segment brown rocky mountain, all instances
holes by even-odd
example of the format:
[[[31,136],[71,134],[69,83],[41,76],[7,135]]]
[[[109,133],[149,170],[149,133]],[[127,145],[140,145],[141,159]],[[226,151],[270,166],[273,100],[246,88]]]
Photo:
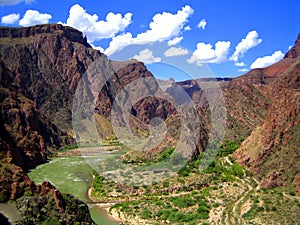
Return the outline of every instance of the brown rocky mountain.
[[[103,54],[91,47],[80,32],[72,28],[59,25],[41,25],[27,28],[0,28],[0,129],[1,171],[0,188],[4,201],[18,199],[28,191],[37,196],[56,199],[55,188],[49,184],[38,186],[32,183],[26,175],[28,169],[45,162],[49,153],[63,146],[74,143],[72,127],[72,110],[74,96],[79,85],[81,85],[82,102],[75,102],[80,106],[86,106],[85,102],[97,104],[92,111],[79,115],[79,122],[94,113],[98,130],[103,139],[115,136],[110,124],[110,115],[117,96],[122,104],[131,104],[130,115],[130,126],[137,135],[149,134],[148,123],[154,118],[159,117],[166,120],[169,131],[165,142],[153,151],[159,153],[177,141],[181,124],[178,114],[182,109],[172,106],[172,100],[166,100],[157,82],[144,64],[133,60],[125,62],[112,62]],[[297,185],[300,192],[299,137],[299,109],[300,35],[295,46],[288,52],[282,61],[263,69],[255,69],[240,77],[233,79],[221,79],[213,81],[209,79],[197,81],[204,83],[216,82],[221,86],[227,107],[219,109],[219,113],[227,110],[227,126],[225,140],[246,138],[241,147],[234,155],[240,163],[249,167],[252,172],[262,179],[262,184],[267,187],[292,184]],[[186,140],[187,144],[194,141],[199,144],[193,155],[195,157],[204,149],[208,141],[208,131],[212,127],[209,121],[210,111],[205,94],[215,94],[213,88],[207,92],[203,91],[194,80],[176,84],[183,87],[197,105],[197,112],[201,119],[198,124],[187,123],[187,128],[199,127],[198,131],[200,135],[198,140]],[[185,100],[180,98],[175,85],[167,89],[168,93],[176,97],[184,107]],[[63,220],[66,210],[57,210],[65,213],[55,215]],[[57,198],[65,202],[64,209],[70,200]],[[125,122],[121,117],[118,124],[123,126]],[[148,97],[138,99],[141,93]],[[89,221],[88,217],[80,220]],[[93,75],[97,72],[97,80]],[[148,157],[153,157],[152,152]],[[80,129],[84,130],[84,125]]]
[[[300,34],[295,45],[285,56],[284,59],[275,64],[263,69],[256,69],[232,81],[227,92],[232,93],[231,89],[240,88],[251,90],[247,93],[251,96],[256,92],[255,96],[262,96],[258,99],[254,99],[249,103],[254,104],[258,112],[257,115],[258,120],[254,121],[251,135],[245,141],[235,155],[239,162],[249,167],[251,171],[262,179],[262,185],[266,187],[272,187],[293,184],[298,188],[298,193],[300,190],[300,184],[299,180],[300,176],[300,132],[300,43]]]
[[[49,153],[55,151],[59,148],[74,143],[72,127],[72,113],[73,99],[79,82],[83,82],[83,102],[95,103],[92,113],[96,112],[96,119],[101,137],[106,138],[113,134],[109,124],[109,119],[115,98],[126,85],[135,81],[146,79],[146,86],[135,85],[136,91],[129,99],[125,90],[123,94],[123,103],[129,102],[138,97],[139,92],[151,96],[138,102],[132,102],[130,121],[133,130],[147,130],[147,124],[153,117],[169,118],[169,125],[178,120],[176,116],[176,111],[169,102],[164,99],[150,97],[161,94],[157,84],[153,76],[142,63],[135,61],[121,62],[112,62],[103,54],[96,50],[92,49],[80,31],[60,25],[42,25],[27,28],[16,28],[0,27],[0,74],[1,80],[0,84],[1,152],[1,172],[0,186],[2,201],[22,199],[28,192],[42,199],[49,194],[49,198],[53,198],[54,187],[47,188],[48,192],[42,191],[43,187],[37,186],[26,177],[26,172],[37,165],[46,162]],[[177,130],[173,129],[173,134],[167,135],[167,142],[163,143],[156,151],[161,151],[176,141]],[[57,217],[64,220],[69,212],[60,209]],[[99,75],[96,80],[92,77],[95,71]],[[68,201],[64,197],[57,200],[65,201],[67,206]],[[91,219],[87,216],[86,218],[81,218],[83,222]],[[80,115],[82,120],[87,115]],[[27,203],[28,207],[31,208],[31,203]]]
[[[62,90],[60,85],[67,87],[62,81],[62,77],[56,76],[55,70],[50,63],[51,53],[40,50],[43,42],[51,42],[56,45],[55,39],[50,38],[53,29],[49,26],[40,26],[35,28],[18,29],[14,28],[0,28],[1,37],[0,46],[0,97],[1,101],[0,114],[0,165],[1,170],[0,187],[0,201],[5,202],[9,200],[14,200],[22,218],[18,224],[37,224],[52,218],[71,224],[79,220],[83,224],[93,224],[86,205],[70,196],[61,194],[55,187],[48,183],[37,185],[30,180],[26,174],[29,169],[46,162],[49,153],[63,146],[74,143],[73,138],[56,125],[51,115],[54,111],[59,112],[64,110],[49,103],[54,100],[59,107],[60,95],[67,96],[69,87]],[[76,43],[77,31],[66,28],[65,35]],[[81,41],[80,45],[87,45],[81,37],[77,41]]]
[[[300,95],[299,91],[300,83],[300,33],[294,47],[285,55],[284,59],[268,67],[260,69],[254,69],[239,77],[232,79],[211,79],[193,80],[176,83],[181,86],[200,107],[201,117],[205,123],[206,127],[210,128],[209,115],[209,110],[205,92],[200,87],[201,85],[206,86],[210,83],[214,83],[222,89],[226,105],[227,121],[225,140],[233,140],[246,139],[243,143],[241,147],[234,155],[239,163],[250,168],[253,173],[261,179],[261,184],[266,187],[273,187],[293,184],[297,186],[300,193],[300,139],[299,126],[300,118]]]

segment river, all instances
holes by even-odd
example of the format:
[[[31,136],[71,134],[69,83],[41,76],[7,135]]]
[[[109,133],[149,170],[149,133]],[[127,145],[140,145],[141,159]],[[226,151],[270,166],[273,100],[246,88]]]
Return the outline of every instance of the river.
[[[69,193],[79,199],[88,203],[90,201],[88,198],[88,190],[91,185],[92,181],[92,168],[90,164],[99,162],[110,156],[108,155],[102,155],[104,156],[90,157],[88,161],[89,161],[90,165],[87,162],[84,157],[77,156],[73,156],[53,158],[49,163],[43,164],[39,166],[28,174],[31,180],[39,184],[40,184],[44,181],[48,181],[58,188],[61,192],[65,193]],[[98,207],[92,204],[88,204],[92,218],[99,225],[115,225],[119,223],[113,221],[113,219],[108,216],[105,210]]]

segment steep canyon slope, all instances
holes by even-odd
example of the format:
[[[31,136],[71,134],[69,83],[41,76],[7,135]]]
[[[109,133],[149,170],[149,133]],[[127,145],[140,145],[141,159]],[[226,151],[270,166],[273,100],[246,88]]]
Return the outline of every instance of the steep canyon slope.
[[[49,193],[54,199],[58,196],[54,187],[48,184],[37,186],[28,179],[26,172],[37,165],[46,162],[49,154],[61,147],[75,143],[72,122],[72,114],[73,100],[79,83],[82,82],[84,101],[95,103],[94,113],[100,135],[105,139],[115,137],[109,120],[116,97],[122,97],[122,103],[130,102],[140,93],[150,96],[133,103],[130,113],[130,126],[137,135],[149,135],[147,124],[154,118],[161,117],[170,129],[165,142],[153,151],[154,155],[175,144],[178,137],[181,124],[178,118],[179,111],[164,96],[152,74],[143,63],[133,60],[125,62],[112,62],[105,55],[91,47],[82,33],[72,28],[59,25],[40,25],[35,27],[21,28],[0,27],[0,126],[1,132],[0,143],[1,171],[0,189],[3,194],[3,201],[20,199],[26,192],[38,196],[44,196]],[[221,87],[225,100],[227,115],[226,140],[246,138],[241,147],[234,155],[239,163],[249,167],[252,172],[262,179],[262,185],[270,187],[294,183],[300,192],[299,137],[299,113],[300,35],[295,46],[288,52],[283,60],[264,69],[256,69],[238,78],[217,80]],[[204,149],[208,141],[210,111],[204,93],[195,81],[177,83],[184,88],[198,106],[197,112],[202,121],[189,126],[199,126],[199,140],[187,140],[187,142],[197,141],[198,146],[194,154],[194,158]],[[129,96],[125,86],[137,81],[146,80],[146,86],[134,85],[135,95]],[[81,79],[85,73],[93,72],[94,69],[100,76],[98,80]],[[90,218],[75,218],[84,221],[89,221]],[[202,80],[204,85],[212,80]],[[146,157],[153,157],[152,151]],[[56,200],[58,210],[60,203]],[[86,115],[80,115],[82,120]],[[118,95],[123,90],[122,96]]]

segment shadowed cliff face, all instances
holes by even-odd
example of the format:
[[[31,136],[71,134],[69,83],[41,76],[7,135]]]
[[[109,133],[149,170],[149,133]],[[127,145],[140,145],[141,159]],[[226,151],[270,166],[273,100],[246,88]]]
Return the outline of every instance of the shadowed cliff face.
[[[26,171],[27,169],[32,168],[39,164],[46,162],[48,153],[52,150],[74,142],[72,138],[62,131],[47,118],[40,113],[36,106],[36,102],[25,96],[19,86],[12,80],[13,74],[1,60],[0,63],[0,71],[1,81],[0,88],[1,110],[0,110],[3,126],[4,124],[6,130],[12,138],[11,142],[18,148],[19,155],[13,155],[12,162],[21,167]]]
[[[86,61],[91,60],[91,54],[85,62],[80,62],[80,57],[85,57],[90,49],[96,55],[102,56],[99,52],[92,50],[83,37],[81,33],[71,28],[65,28],[60,25],[48,25],[21,29],[9,28],[0,28],[0,141],[0,168],[1,172],[0,185],[1,201],[16,200],[22,219],[18,224],[38,224],[52,217],[70,224],[79,221],[83,224],[94,224],[90,216],[86,205],[70,196],[63,196],[55,187],[48,183],[41,185],[36,185],[27,177],[26,172],[37,165],[46,162],[49,151],[55,151],[59,148],[74,143],[74,139],[67,133],[71,118],[71,104],[70,100],[76,87],[76,83],[83,72]],[[36,217],[36,213],[43,216]]]
[[[69,131],[71,128],[71,116],[72,96],[76,88],[78,81],[91,63],[98,58],[107,59],[100,52],[93,50],[82,36],[82,33],[72,28],[59,25],[45,25],[28,28],[19,29],[15,28],[0,28],[1,39],[0,52],[0,57],[7,69],[11,72],[9,77],[10,81],[18,92],[35,103],[40,112],[60,128]]]

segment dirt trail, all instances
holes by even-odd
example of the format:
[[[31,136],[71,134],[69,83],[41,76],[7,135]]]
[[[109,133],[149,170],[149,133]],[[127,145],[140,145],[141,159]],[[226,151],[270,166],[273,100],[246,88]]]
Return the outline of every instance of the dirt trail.
[[[223,213],[224,219],[222,220],[222,224],[231,225],[242,225],[242,216],[240,212],[240,210],[243,204],[249,196],[251,194],[255,191],[258,191],[260,188],[259,182],[254,178],[248,179],[250,178],[237,178],[239,179],[239,183],[244,187],[246,191],[239,196],[238,197],[235,202],[229,205],[225,211],[225,216]],[[227,161],[231,166],[232,164],[228,157],[225,158],[225,159],[226,163]]]

